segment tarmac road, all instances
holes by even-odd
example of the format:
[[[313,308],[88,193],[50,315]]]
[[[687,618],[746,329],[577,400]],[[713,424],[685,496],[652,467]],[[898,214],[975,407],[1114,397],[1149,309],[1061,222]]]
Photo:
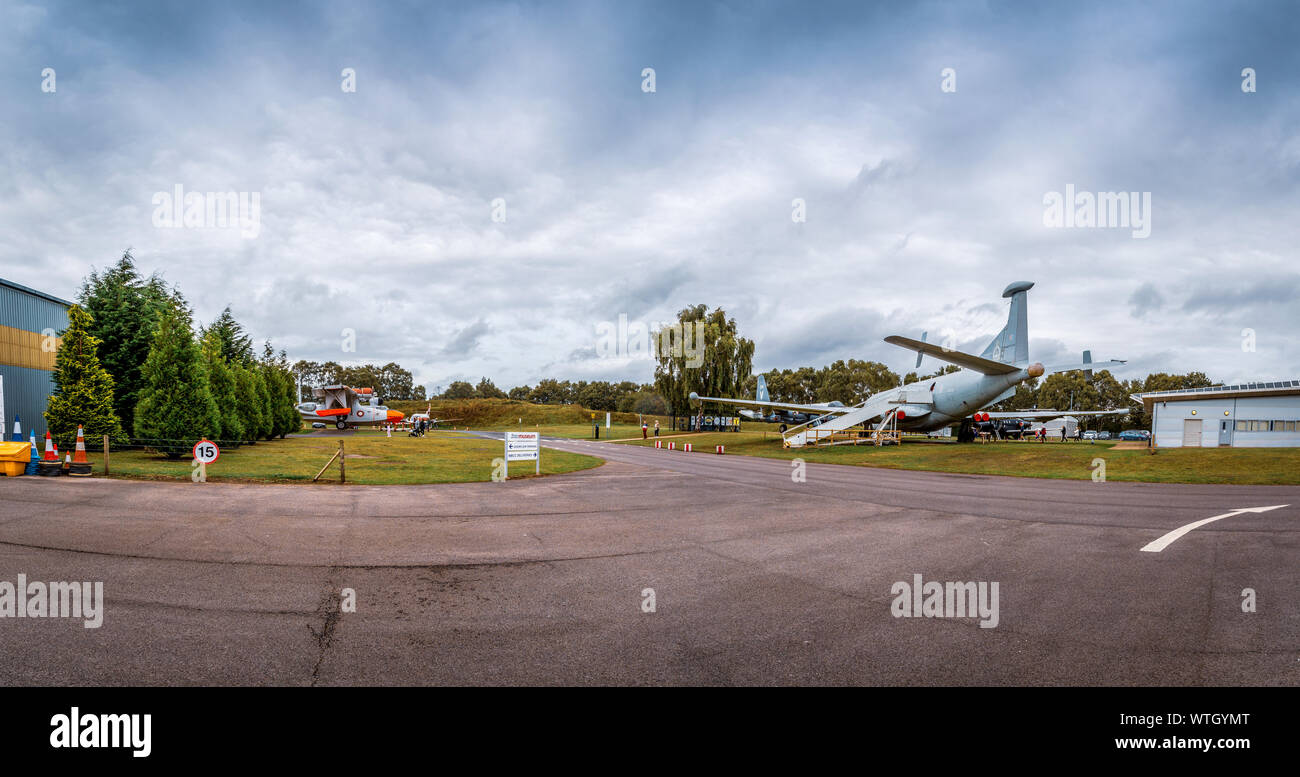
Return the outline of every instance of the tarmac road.
[[[70,619],[0,619],[0,684],[847,684],[1298,685],[1300,675],[1300,487],[1192,486],[1003,478],[807,464],[806,482],[792,482],[790,462],[547,439],[546,445],[605,457],[607,465],[580,473],[495,483],[426,486],[240,485],[28,478],[0,479],[0,580],[103,581],[107,603],[101,629]],[[891,587],[920,573],[925,581],[999,583],[997,626],[981,629],[976,618],[893,617]],[[1236,515],[1193,530],[1156,554],[1139,549],[1176,527],[1238,508],[1290,504],[1268,513]],[[357,612],[339,612],[343,588],[356,590]],[[1254,588],[1257,612],[1241,611],[1245,588]],[[654,613],[643,612],[645,589],[654,589]]]

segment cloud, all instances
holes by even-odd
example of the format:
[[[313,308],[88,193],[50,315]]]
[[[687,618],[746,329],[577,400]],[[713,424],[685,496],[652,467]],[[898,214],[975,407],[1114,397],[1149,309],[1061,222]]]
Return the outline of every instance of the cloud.
[[[502,388],[547,377],[652,379],[651,362],[584,358],[601,320],[669,320],[687,304],[721,305],[756,344],[756,368],[819,366],[837,358],[876,358],[905,373],[915,356],[879,341],[887,334],[951,336],[977,353],[1005,320],[1004,285],[1030,279],[1030,337],[1067,353],[1132,359],[1129,369],[1300,376],[1300,287],[1294,266],[1300,223],[1294,216],[1300,85],[1268,74],[1300,72],[1300,51],[1278,30],[1291,29],[1289,8],[1119,3],[993,12],[969,3],[781,5],[669,4],[647,8],[583,3],[396,6],[236,2],[177,10],[161,4],[127,11],[59,2],[8,7],[0,41],[0,99],[6,111],[0,137],[0,276],[61,296],[73,297],[91,265],[106,266],[130,245],[142,271],[160,270],[209,322],[229,303],[257,341],[270,337],[294,359],[400,362],[428,387],[487,374]],[[1042,197],[1071,183],[1080,191],[1151,191],[1151,238],[1135,241],[1127,230],[1045,228]],[[261,230],[253,241],[233,230],[153,228],[151,196],[179,184],[188,190],[260,192]],[[1240,92],[1242,57],[1262,75],[1258,94]],[[41,92],[39,72],[48,65],[58,70],[57,92]],[[1239,351],[1243,326],[1259,331],[1258,353]],[[656,67],[657,92],[641,92],[641,69]],[[340,353],[342,328],[357,332],[356,354]],[[339,89],[343,67],[357,69],[357,92]],[[957,70],[957,92],[939,90],[945,67]],[[795,197],[807,202],[806,223],[790,218]],[[506,204],[504,222],[491,218],[498,197]]]
[[[1152,312],[1161,310],[1165,303],[1164,297],[1159,292],[1154,283],[1148,282],[1139,286],[1129,298],[1128,303],[1132,309],[1133,318],[1141,318]]]

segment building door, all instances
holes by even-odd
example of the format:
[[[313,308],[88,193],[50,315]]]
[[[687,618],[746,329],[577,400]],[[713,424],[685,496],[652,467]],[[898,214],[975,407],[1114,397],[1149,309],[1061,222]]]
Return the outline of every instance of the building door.
[[[1220,419],[1219,446],[1231,446],[1233,423],[1230,419]]]
[[[1183,438],[1182,443],[1183,447],[1202,447],[1202,419],[1184,419]]]

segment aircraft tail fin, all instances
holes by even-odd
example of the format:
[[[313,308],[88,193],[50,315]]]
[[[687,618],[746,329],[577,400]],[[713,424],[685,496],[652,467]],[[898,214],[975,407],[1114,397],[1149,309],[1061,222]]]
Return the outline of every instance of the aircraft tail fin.
[[[756,401],[763,402],[771,401],[765,377],[762,373],[757,376],[757,384]]]
[[[1027,322],[1027,292],[1035,283],[1022,281],[1010,283],[1001,296],[1011,299],[1007,324],[982,353],[982,357],[1007,364],[1020,365],[1029,364]]]

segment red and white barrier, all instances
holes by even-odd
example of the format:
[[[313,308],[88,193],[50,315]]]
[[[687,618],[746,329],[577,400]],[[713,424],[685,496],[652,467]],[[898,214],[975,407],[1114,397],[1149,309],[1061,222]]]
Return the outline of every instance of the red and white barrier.
[[[683,451],[688,452],[692,452],[693,448],[691,443],[683,443]]]
[[[658,449],[662,448],[662,441],[660,440],[655,440],[654,443],[654,448]]]
[[[668,444],[668,450],[675,450],[675,443],[670,441]]]
[[[724,452],[724,447],[726,446],[721,445],[717,445],[716,447],[716,451],[714,451],[718,454],[723,454]]]

